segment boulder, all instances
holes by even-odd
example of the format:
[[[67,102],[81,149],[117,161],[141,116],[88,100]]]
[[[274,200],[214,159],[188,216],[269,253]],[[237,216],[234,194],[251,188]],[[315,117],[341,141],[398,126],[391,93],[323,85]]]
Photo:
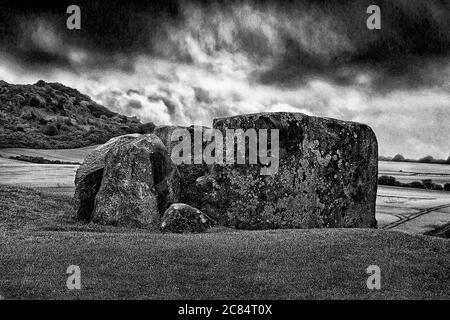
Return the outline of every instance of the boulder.
[[[156,135],[149,134],[112,149],[106,155],[103,177],[100,188],[96,197],[92,220],[104,224],[143,227],[158,227],[164,211],[173,203],[178,202],[179,188],[179,173],[169,156],[164,145]]]
[[[103,170],[105,166],[105,162],[106,154],[112,149],[128,143],[142,135],[136,134],[129,134],[110,139],[109,141],[93,150],[85,159],[76,172],[75,183],[76,188],[74,197],[76,210],[76,215],[77,219],[89,221],[91,219],[94,206],[95,197],[99,190],[103,174]]]
[[[193,207],[186,204],[180,203],[173,204],[166,210],[162,219],[161,230],[164,231],[179,233],[192,232],[204,232],[213,225],[213,221],[205,214],[199,210]]]
[[[181,179],[180,184],[180,201],[191,205],[195,205],[195,201],[186,192],[189,186],[195,183],[196,179],[206,173],[207,167],[203,162],[199,163],[194,163],[194,134],[196,129],[202,132],[197,132],[199,137],[202,137],[203,132],[209,128],[203,127],[196,127],[192,126],[188,127],[178,126],[159,126],[154,129],[154,134],[158,136],[167,148],[169,155],[172,155],[172,151],[175,145],[179,143],[179,140],[173,141],[171,139],[173,132],[180,129],[185,130],[189,133],[191,148],[190,147],[191,155],[191,163],[183,163],[177,164]],[[203,147],[206,143],[202,141]]]
[[[105,224],[140,227],[149,227],[158,228],[163,212],[173,203],[178,202],[179,192],[179,172],[171,160],[164,145],[158,137],[152,134],[142,135],[134,134],[114,138],[104,145],[94,150],[85,160],[78,170],[75,178],[76,186],[75,196],[77,205],[77,218]]]
[[[241,129],[245,131],[254,127],[259,134],[259,129],[279,129],[279,153],[275,160],[280,161],[275,171],[267,175],[262,174],[262,169],[268,169],[267,163],[262,163],[259,157],[257,164],[249,164],[247,155],[246,164],[215,164],[210,176],[219,185],[213,208],[200,208],[210,215],[214,214],[223,217],[228,225],[248,229],[287,228],[354,227],[376,227],[375,212],[375,205],[377,186],[378,156],[376,135],[367,125],[333,119],[308,116],[300,113],[262,113],[214,119],[213,127],[220,130],[225,138],[226,129]],[[250,148],[248,139],[246,141],[246,150]],[[235,159],[237,153],[233,151]]]

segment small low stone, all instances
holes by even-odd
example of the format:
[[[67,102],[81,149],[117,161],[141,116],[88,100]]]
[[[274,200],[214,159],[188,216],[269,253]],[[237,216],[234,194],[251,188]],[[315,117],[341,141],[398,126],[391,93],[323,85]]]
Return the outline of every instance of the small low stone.
[[[213,225],[213,221],[205,214],[199,210],[193,207],[186,204],[180,203],[175,203],[170,206],[165,212],[163,216],[161,226],[161,230],[166,232],[183,233],[195,233],[204,232],[208,229]]]

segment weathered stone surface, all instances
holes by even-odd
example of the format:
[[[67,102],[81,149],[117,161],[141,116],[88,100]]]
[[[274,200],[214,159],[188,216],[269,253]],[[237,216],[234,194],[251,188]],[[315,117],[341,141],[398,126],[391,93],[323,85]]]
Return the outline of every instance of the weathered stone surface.
[[[89,154],[77,170],[75,178],[75,184],[76,188],[74,197],[76,210],[76,218],[83,220],[91,221],[94,205],[95,197],[99,190],[103,174],[103,170],[105,166],[105,161],[106,155],[111,149],[116,148],[136,139],[142,135],[139,134],[130,134],[112,138],[106,143],[98,147]]]
[[[99,223],[118,225],[144,227],[158,227],[163,212],[173,203],[178,202],[179,188],[179,172],[171,160],[164,145],[156,135],[148,134],[137,138],[126,143],[113,148],[106,155],[103,177],[100,188],[96,197],[92,220]]]
[[[209,216],[213,219],[220,224],[227,224],[226,216],[220,214],[220,210],[216,210],[222,203],[220,197],[220,187],[217,182],[211,175],[207,174],[196,179],[195,183],[190,184],[184,193],[186,198],[190,199],[190,205],[194,206],[204,212],[208,212]]]
[[[249,229],[280,228],[349,227],[376,227],[375,206],[377,183],[377,141],[374,133],[367,125],[324,118],[313,117],[298,113],[259,113],[218,119],[214,120],[213,127],[221,130],[225,137],[225,129],[279,129],[279,168],[276,174],[264,176],[260,174],[261,164],[247,165],[215,165],[210,176],[219,186],[215,199],[214,208],[200,207],[206,214],[220,216],[226,220],[228,225]]]
[[[171,205],[165,212],[162,220],[161,227],[161,231],[166,231],[178,233],[193,232],[204,232],[213,225],[213,221],[206,215],[199,210],[193,207],[186,204],[181,203],[177,203]]]
[[[158,137],[152,134],[131,134],[114,138],[97,148],[88,155],[77,171],[75,181],[76,186],[75,197],[77,219],[104,223],[141,226],[153,226],[157,227],[165,209],[172,203],[179,201],[179,173],[170,158],[165,147]]]
[[[205,127],[196,127],[196,129],[192,126],[188,127],[178,126],[159,126],[154,129],[154,134],[158,136],[167,148],[169,155],[171,155],[173,148],[180,141],[171,141],[172,133],[178,129],[183,129],[188,131],[190,135],[191,145],[191,163],[187,164],[176,164],[181,177],[180,186],[180,201],[191,205],[195,204],[195,199],[192,199],[187,193],[188,187],[194,183],[198,177],[202,176],[207,172],[207,167],[200,159],[199,163],[194,163],[194,130],[199,130],[198,135],[200,138],[202,135],[204,130],[209,129]],[[201,141],[202,145],[204,146],[205,142]]]

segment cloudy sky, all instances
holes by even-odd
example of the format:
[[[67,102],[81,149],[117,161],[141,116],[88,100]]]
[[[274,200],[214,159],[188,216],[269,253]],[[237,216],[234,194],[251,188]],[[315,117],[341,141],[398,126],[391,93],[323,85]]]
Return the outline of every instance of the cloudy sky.
[[[36,1],[35,7],[23,6],[20,0],[2,0],[0,4],[0,79],[13,83],[33,83],[40,79],[59,82],[77,89],[114,111],[139,117],[143,122],[152,121],[158,124],[201,124],[210,126],[213,117],[265,111],[291,111],[367,123],[374,129],[379,141],[380,155],[392,155],[399,153],[414,158],[429,154],[437,158],[448,158],[450,150],[450,0],[343,1],[295,1],[279,3],[270,1],[230,1],[225,5],[218,2],[196,1],[87,1]],[[68,4],[78,4],[81,9],[81,30],[67,30],[66,24]],[[381,7],[381,30],[369,30],[366,25],[367,7],[375,3]]]

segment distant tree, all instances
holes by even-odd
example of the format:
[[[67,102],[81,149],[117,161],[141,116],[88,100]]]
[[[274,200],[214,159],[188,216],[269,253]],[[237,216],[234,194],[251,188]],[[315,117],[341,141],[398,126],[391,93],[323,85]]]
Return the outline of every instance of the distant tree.
[[[422,182],[416,181],[414,181],[408,184],[408,186],[412,188],[417,188],[424,189],[425,187]]]
[[[434,184],[432,181],[432,179],[424,179],[426,180],[422,180],[422,182],[426,189],[432,189]]]
[[[450,191],[450,183],[446,183],[445,185],[444,183],[444,191]]]
[[[67,117],[64,117],[63,122],[66,126],[72,126],[73,124],[71,118]]]
[[[403,161],[405,160],[404,156],[400,154],[396,154],[392,159],[392,161]]]
[[[153,132],[155,128],[156,127],[154,123],[150,122],[147,123],[139,125],[139,133],[143,134],[152,133],[154,133]]]
[[[395,178],[396,177],[390,176],[380,176],[378,179],[378,184],[380,185],[384,185],[393,186],[398,185],[398,183]]]
[[[434,158],[432,156],[428,155],[418,160],[418,162],[427,163],[433,162]]]
[[[15,131],[18,132],[25,132],[25,130],[23,126],[22,125],[18,125],[15,127]]]
[[[382,156],[382,155],[378,157],[378,160],[383,161],[391,161],[392,159],[392,157],[384,156]]]
[[[449,156],[446,161],[447,164],[450,164],[450,156]]]
[[[58,130],[55,124],[51,123],[44,126],[43,131],[44,134],[48,136],[54,136],[58,134]]]

